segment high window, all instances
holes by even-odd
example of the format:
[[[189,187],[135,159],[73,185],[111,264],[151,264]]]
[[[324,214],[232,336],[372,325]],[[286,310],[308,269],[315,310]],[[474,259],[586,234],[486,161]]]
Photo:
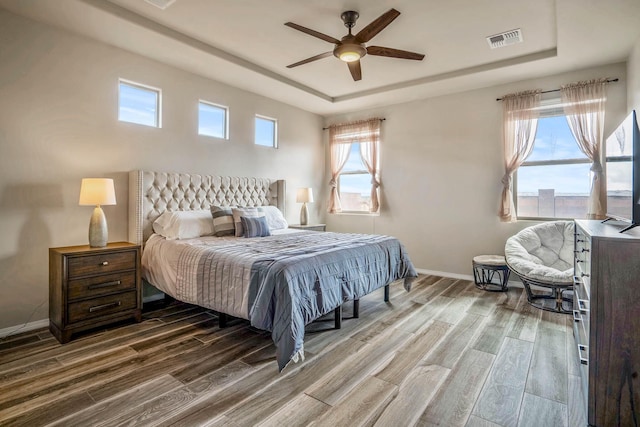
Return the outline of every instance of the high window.
[[[214,137],[224,139],[228,139],[228,108],[226,107],[200,100],[198,106],[199,121],[198,124],[198,134],[201,135]]]
[[[277,120],[272,118],[256,115],[255,120],[255,144],[268,147],[277,148]]]
[[[572,134],[558,99],[555,105],[543,106],[538,122],[534,145],[532,151],[517,171],[514,186],[517,193],[516,206],[518,218],[586,218],[588,208],[591,179],[590,171],[591,161],[580,149]]]
[[[119,82],[119,103],[118,118],[120,121],[155,127],[161,128],[161,90],[156,88],[120,79]]]

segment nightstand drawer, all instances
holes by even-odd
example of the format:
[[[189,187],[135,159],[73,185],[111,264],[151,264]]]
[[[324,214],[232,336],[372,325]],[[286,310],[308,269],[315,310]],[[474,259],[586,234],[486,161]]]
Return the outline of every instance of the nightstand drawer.
[[[124,311],[137,309],[137,292],[135,291],[126,292],[118,294],[101,297],[69,304],[68,309],[70,323],[77,322],[84,320]]]
[[[68,291],[67,300],[73,300],[82,299],[95,297],[119,291],[130,289],[135,290],[136,286],[136,271],[128,271],[130,272],[117,273],[105,275],[89,277],[81,279],[70,280],[68,283]]]
[[[100,274],[126,270],[132,270],[136,268],[137,262],[137,251],[124,251],[122,252],[108,253],[91,255],[87,256],[71,257],[68,260],[68,277],[73,278],[82,276]]]

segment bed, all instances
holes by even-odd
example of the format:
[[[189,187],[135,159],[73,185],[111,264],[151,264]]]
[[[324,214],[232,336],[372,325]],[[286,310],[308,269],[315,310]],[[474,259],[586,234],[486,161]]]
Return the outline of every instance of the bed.
[[[252,238],[185,234],[187,238],[163,237],[154,232],[154,224],[169,216],[196,216],[214,206],[238,206],[255,208],[260,211],[285,211],[285,181],[279,180],[140,171],[136,170],[129,174],[129,241],[143,245],[143,278],[149,283],[178,300],[203,306],[219,312],[249,320],[252,326],[270,332],[275,345],[278,367],[281,371],[291,361],[295,362],[304,357],[304,326],[350,300],[354,300],[402,278],[407,292],[417,274],[404,247],[397,239],[387,236],[305,231],[285,228],[270,231],[267,236]],[[254,223],[241,218],[248,234]]]

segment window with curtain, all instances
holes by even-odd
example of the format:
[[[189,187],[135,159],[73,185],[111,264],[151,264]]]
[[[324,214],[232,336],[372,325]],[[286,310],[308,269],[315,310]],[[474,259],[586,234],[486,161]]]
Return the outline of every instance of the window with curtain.
[[[331,169],[330,194],[328,206],[328,213],[338,213],[342,212],[355,213],[377,213],[379,209],[379,154],[380,124],[381,118],[374,119],[339,125],[333,125],[329,127],[330,135],[330,155]]]
[[[546,101],[541,107],[532,151],[515,173],[516,205],[517,216],[521,219],[568,218],[586,218],[587,214],[591,179],[590,174],[591,161],[580,149],[570,129],[559,99]]]
[[[605,93],[606,77],[563,85],[560,90],[560,101],[541,103],[540,98],[541,90],[527,91],[503,96],[503,135],[504,161],[503,189],[499,214],[501,221],[514,222],[519,218],[578,218],[599,219],[604,217],[606,209],[606,198],[601,153],[606,98]]]
[[[363,162],[360,153],[360,143],[352,142],[347,161],[340,174],[338,181],[338,191],[342,206],[342,211],[347,212],[351,211],[356,212],[371,212],[371,176]]]

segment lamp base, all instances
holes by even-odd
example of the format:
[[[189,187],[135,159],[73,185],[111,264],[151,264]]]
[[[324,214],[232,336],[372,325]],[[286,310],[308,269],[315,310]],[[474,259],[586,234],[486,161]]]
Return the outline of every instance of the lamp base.
[[[90,247],[105,247],[107,244],[108,236],[108,232],[106,219],[103,211],[100,206],[96,206],[90,219],[89,234],[88,233]]]
[[[308,210],[306,202],[305,204],[304,202],[301,209],[300,218],[300,224],[303,225],[308,225]]]

